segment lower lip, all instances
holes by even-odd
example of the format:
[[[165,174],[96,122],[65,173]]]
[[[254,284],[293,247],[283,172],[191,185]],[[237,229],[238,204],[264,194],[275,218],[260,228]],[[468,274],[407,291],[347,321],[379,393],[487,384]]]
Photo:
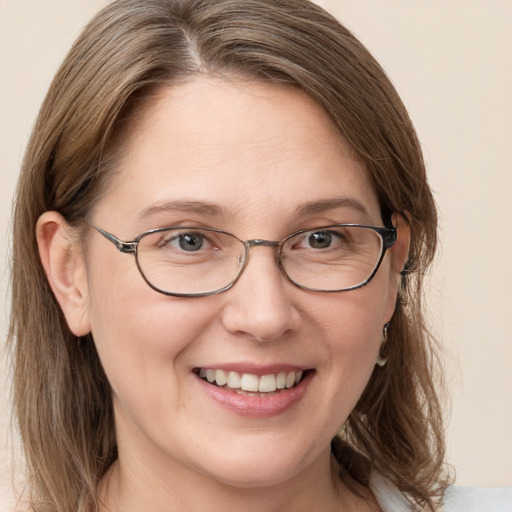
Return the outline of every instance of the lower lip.
[[[314,375],[313,371],[306,374],[298,385],[292,388],[283,390],[270,394],[261,394],[257,396],[251,396],[239,394],[235,391],[228,388],[221,388],[211,384],[196,376],[197,381],[208,395],[211,398],[224,408],[242,416],[263,418],[275,416],[283,413],[291,408],[301,400],[306,392]]]

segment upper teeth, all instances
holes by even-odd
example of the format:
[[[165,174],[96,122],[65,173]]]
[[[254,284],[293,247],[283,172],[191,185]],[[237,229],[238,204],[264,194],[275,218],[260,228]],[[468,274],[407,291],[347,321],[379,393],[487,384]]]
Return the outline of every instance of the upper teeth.
[[[303,375],[302,371],[281,372],[276,374],[270,374],[261,376],[245,373],[241,374],[234,371],[226,371],[218,369],[205,369],[201,368],[199,374],[200,378],[205,378],[211,383],[215,383],[219,386],[226,386],[233,389],[239,389],[250,392],[273,392],[279,389],[290,388],[299,383]]]

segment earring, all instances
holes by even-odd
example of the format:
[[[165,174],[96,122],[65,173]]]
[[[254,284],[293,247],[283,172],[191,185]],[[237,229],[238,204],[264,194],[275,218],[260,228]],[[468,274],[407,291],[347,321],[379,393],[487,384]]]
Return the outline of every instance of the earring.
[[[386,323],[383,328],[382,339],[380,351],[382,348],[383,347],[387,340],[389,323]],[[383,367],[387,362],[387,358],[382,358],[379,351],[379,354],[376,360],[376,364],[380,367]]]
[[[336,437],[341,438],[339,439],[344,439],[346,435],[347,426],[348,418],[342,425],[339,429],[336,435]]]

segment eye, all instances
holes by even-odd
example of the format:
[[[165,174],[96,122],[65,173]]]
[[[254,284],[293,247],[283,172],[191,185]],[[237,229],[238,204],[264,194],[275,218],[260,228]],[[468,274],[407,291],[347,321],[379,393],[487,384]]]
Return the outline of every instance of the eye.
[[[313,249],[323,249],[327,248],[332,245],[333,239],[333,233],[326,231],[320,231],[311,233],[305,238],[305,242]]]
[[[287,243],[288,248],[294,250],[298,250],[302,252],[307,251],[312,255],[315,253],[319,254],[328,252],[329,254],[334,252],[338,253],[347,251],[353,245],[353,241],[349,229],[339,226],[332,229],[322,228],[297,234],[289,239]]]
[[[173,236],[161,241],[160,246],[167,247],[177,250],[181,250],[187,252],[195,252],[208,247],[209,243],[204,235],[198,232],[184,232],[186,233],[173,234]]]
[[[296,242],[292,244],[294,249],[316,250],[335,249],[339,250],[343,245],[345,241],[345,237],[339,232],[330,230],[319,230],[317,231],[312,231],[304,233],[296,239]]]

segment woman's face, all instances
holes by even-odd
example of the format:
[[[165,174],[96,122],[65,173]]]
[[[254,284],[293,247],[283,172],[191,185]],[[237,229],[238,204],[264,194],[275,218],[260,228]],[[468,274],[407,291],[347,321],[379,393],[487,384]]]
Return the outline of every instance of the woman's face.
[[[204,476],[237,486],[273,485],[291,479],[311,467],[328,465],[330,441],[355,405],[373,371],[381,342],[383,327],[393,313],[405,244],[399,225],[399,243],[388,253],[375,277],[367,286],[348,292],[324,294],[305,291],[293,286],[279,270],[271,247],[252,247],[248,265],[238,282],[228,292],[201,298],[168,297],[150,288],[139,273],[132,255],[122,254],[102,236],[91,229],[84,257],[86,274],[81,286],[86,300],[82,319],[90,328],[113,393],[120,458],[162,477],[166,472]],[[301,92],[288,87],[264,83],[199,79],[161,91],[130,131],[127,150],[108,189],[91,212],[90,221],[123,240],[132,240],[143,231],[176,225],[204,226],[226,230],[243,240],[258,238],[276,241],[299,229],[339,223],[382,225],[378,202],[363,164],[355,158],[321,108]],[[241,393],[200,378],[200,369],[264,376],[303,371],[306,377],[295,387],[272,393]]]

